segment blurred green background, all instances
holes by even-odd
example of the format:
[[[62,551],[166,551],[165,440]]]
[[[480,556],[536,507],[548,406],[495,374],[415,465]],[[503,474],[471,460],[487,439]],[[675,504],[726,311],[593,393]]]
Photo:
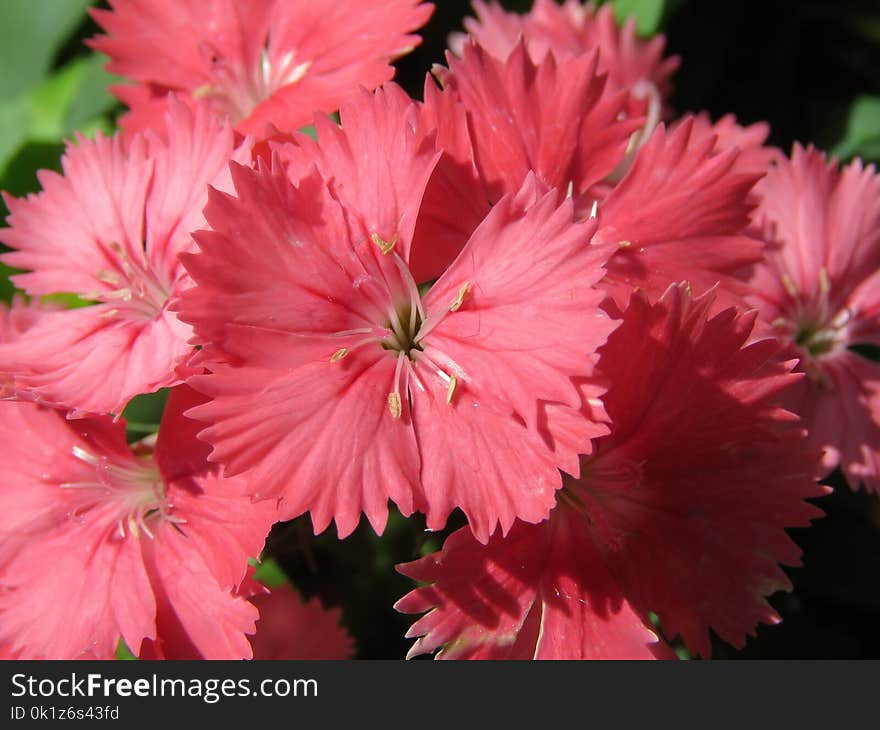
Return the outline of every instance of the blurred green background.
[[[674,80],[673,106],[680,111],[708,110],[715,118],[732,111],[743,124],[766,119],[772,126],[771,142],[788,150],[794,141],[812,142],[847,159],[857,154],[870,161],[880,160],[880,3],[875,0],[821,0],[802,2],[747,0],[720,4],[709,0],[620,0],[614,3],[619,16],[635,13],[644,34],[662,30],[668,37],[668,52],[680,55],[683,62]],[[106,88],[117,81],[102,69],[103,59],[89,51],[81,42],[98,31],[85,13],[89,0],[0,0],[0,188],[18,196],[37,189],[36,169],[59,168],[64,137],[112,130],[120,109]],[[782,626],[763,627],[741,652],[716,641],[715,655],[730,658],[880,658],[880,500],[846,489],[838,474],[828,481],[840,489],[817,502],[829,515],[810,529],[792,533],[805,552],[804,567],[789,571],[796,590],[771,599],[784,618]],[[445,535],[463,522],[458,514],[444,533],[427,533],[420,518],[406,520],[394,512],[381,539],[364,524],[347,541],[338,541],[332,529],[315,538],[306,518],[275,527],[265,553],[274,558],[303,593],[343,607],[343,618],[356,640],[361,658],[401,658],[410,642],[402,637],[413,618],[397,615],[390,606],[412,587],[392,566],[438,549]],[[424,34],[424,43],[398,64],[398,79],[414,96],[420,96],[424,75],[432,64],[442,62],[448,32],[459,30],[469,4],[459,0],[441,0]],[[158,421],[164,397],[141,398],[125,412],[134,424],[132,439]],[[13,295],[7,268],[0,266],[0,299]],[[507,8],[526,10],[531,2],[502,2]]]

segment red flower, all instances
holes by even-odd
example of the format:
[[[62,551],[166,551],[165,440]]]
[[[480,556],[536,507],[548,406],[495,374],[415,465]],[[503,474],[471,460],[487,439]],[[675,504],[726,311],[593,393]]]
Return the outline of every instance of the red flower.
[[[462,531],[450,536],[441,552],[400,567],[408,577],[431,584],[414,590],[396,605],[403,612],[431,611],[415,623],[408,635],[420,637],[411,654],[445,647],[439,656],[470,658],[624,658],[653,656],[657,649],[644,620],[652,610],[669,638],[680,635],[690,649],[708,657],[710,629],[738,647],[758,623],[778,620],[763,597],[791,585],[778,564],[796,565],[800,554],[784,528],[805,525],[820,512],[802,500],[827,492],[814,481],[815,458],[793,416],[776,405],[798,378],[778,356],[781,348],[772,340],[749,342],[754,318],[728,309],[707,320],[712,296],[691,300],[683,287],[672,287],[653,307],[642,293],[633,296],[622,323],[602,350],[599,373],[611,382],[605,401],[613,426],[611,434],[598,440],[594,454],[583,458],[581,478],[567,479],[548,523],[516,526],[505,539],[497,535],[484,547]]]
[[[213,399],[193,413],[211,424],[202,434],[231,475],[246,472],[261,496],[281,496],[284,518],[310,511],[317,531],[335,519],[340,536],[352,532],[363,510],[377,531],[384,527],[389,497],[406,514],[422,508],[436,530],[456,506],[464,510],[478,538],[485,541],[499,523],[505,532],[516,517],[535,522],[547,516],[560,482],[557,466],[577,471],[576,451],[554,450],[541,423],[540,401],[579,405],[580,395],[569,378],[589,373],[592,355],[614,326],[598,307],[603,295],[592,286],[602,277],[606,250],[590,245],[593,222],[572,223],[572,206],[527,178],[519,194],[502,197],[426,294],[411,263],[419,258],[412,238],[422,193],[440,155],[420,142],[412,111],[398,109],[398,95],[380,90],[343,109],[342,129],[320,128],[318,170],[292,184],[281,169],[234,169],[237,197],[213,194],[205,213],[212,230],[196,235],[202,253],[187,258],[188,269],[199,285],[182,299],[181,316],[196,327],[210,373],[191,382]],[[576,429],[586,445],[598,426],[582,416]]]

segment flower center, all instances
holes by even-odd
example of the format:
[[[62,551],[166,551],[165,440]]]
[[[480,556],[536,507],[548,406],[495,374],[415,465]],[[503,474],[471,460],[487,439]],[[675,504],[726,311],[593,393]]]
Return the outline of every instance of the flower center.
[[[383,349],[406,355],[412,361],[416,361],[417,353],[425,350],[418,340],[418,336],[422,325],[423,317],[418,307],[414,307],[412,302],[404,301],[394,309],[395,316],[386,323],[384,329],[390,331],[390,336],[384,338],[381,344]]]
[[[195,99],[211,99],[221,116],[228,116],[234,125],[248,117],[259,104],[269,98],[281,87],[298,82],[304,77],[311,65],[310,61],[298,62],[295,50],[288,50],[278,58],[272,57],[267,40],[262,49],[257,64],[251,68],[246,68],[244,64],[232,62],[226,59],[209,44],[204,44],[200,50],[208,59],[210,81],[193,92]]]
[[[852,318],[852,312],[847,308],[835,311],[830,299],[830,279],[826,270],[822,268],[819,273],[819,287],[814,296],[808,297],[799,292],[791,277],[785,273],[780,276],[784,287],[791,298],[787,312],[773,322],[774,327],[784,333],[813,360],[818,360],[837,351],[846,345],[848,326]]]
[[[118,538],[124,539],[129,535],[136,539],[143,533],[152,539],[154,535],[149,526],[161,520],[180,525],[184,520],[172,514],[173,507],[167,500],[164,482],[152,457],[152,443],[149,438],[133,447],[133,460],[115,460],[106,455],[97,455],[80,446],[73,446],[73,455],[81,462],[93,468],[93,473],[79,481],[59,484],[60,488],[79,491],[81,499],[70,515],[77,519],[90,510],[108,506],[119,514],[116,520]]]
[[[446,388],[446,404],[452,404],[459,379],[465,377],[462,369],[450,358],[435,348],[428,349],[425,337],[450,313],[458,312],[471,290],[471,282],[464,282],[448,308],[438,312],[427,314],[422,301],[422,295],[407,265],[394,249],[398,239],[396,234],[388,241],[373,233],[372,240],[384,256],[390,256],[400,272],[403,290],[388,308],[382,324],[333,333],[330,337],[350,340],[350,344],[336,350],[328,359],[333,364],[346,358],[352,351],[368,345],[378,345],[396,358],[393,388],[387,398],[388,410],[395,420],[403,414],[404,396],[410,396],[411,385],[425,391],[422,375],[438,377]]]
[[[130,318],[152,320],[158,317],[170,297],[170,287],[162,281],[147,260],[145,250],[140,257],[130,255],[126,249],[114,242],[104,247],[109,267],[95,273],[95,278],[104,285],[103,288],[82,294],[80,299],[104,303],[112,303],[116,306],[107,312],[107,316],[123,314]]]

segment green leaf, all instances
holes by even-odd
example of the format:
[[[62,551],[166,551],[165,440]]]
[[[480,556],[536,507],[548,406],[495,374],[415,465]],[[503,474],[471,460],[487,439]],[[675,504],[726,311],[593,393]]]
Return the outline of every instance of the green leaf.
[[[158,431],[165,405],[167,401],[169,389],[165,388],[154,393],[139,395],[130,401],[123,411],[122,416],[127,421],[127,437],[129,442],[137,440],[144,436]]]
[[[29,139],[50,141],[57,139],[74,131],[84,124],[92,122],[94,118],[107,112],[115,106],[116,101],[106,88],[118,79],[104,70],[106,58],[94,52],[88,56],[75,59],[45,81],[29,91],[26,96],[29,102],[30,116]]]
[[[880,96],[860,96],[855,99],[850,108],[845,133],[843,137],[833,149],[832,153],[844,160],[857,156],[867,160],[880,160]]]
[[[666,0],[611,0],[618,23],[622,23],[631,16],[635,16],[638,34],[642,36],[651,36],[659,30],[666,7]]]
[[[255,567],[254,579],[271,589],[285,584],[289,584],[290,580],[279,564],[273,558],[267,558],[261,562],[254,560],[249,561],[251,565]]]
[[[59,142],[27,142],[10,158],[4,172],[0,173],[0,188],[14,196],[19,197],[38,190],[40,186],[35,173],[41,169],[61,170],[60,159],[65,147]],[[6,212],[5,205],[0,202],[0,208],[5,218]]]
[[[112,126],[106,116],[118,103],[107,88],[119,79],[103,69],[106,57],[95,53],[71,61],[54,74],[16,98],[0,105],[0,178],[14,166],[14,158],[26,142],[58,143],[61,138],[70,136],[76,131],[89,135],[98,130],[109,132]],[[31,175],[36,170],[28,169],[19,174]]]
[[[316,127],[313,125],[303,127],[299,129],[299,133],[300,132],[307,135],[313,139],[313,140],[317,141],[317,134]]]
[[[8,100],[0,104],[0,173],[1,175],[6,164],[16,153],[27,138],[29,115],[29,109],[26,99],[22,98]]]
[[[11,302],[12,297],[15,293],[15,289],[9,277],[16,271],[0,262],[0,300],[7,302]]]
[[[62,292],[42,296],[41,299],[45,304],[55,304],[67,309],[71,309],[80,308],[93,305],[95,302],[83,299],[77,293]]]
[[[0,100],[16,96],[38,82],[50,68],[57,52],[63,43],[84,19],[85,9],[92,4],[92,0],[2,0],[3,21],[0,25]]]
[[[115,655],[115,659],[120,660],[138,660],[138,656],[134,655],[121,637],[120,637]]]

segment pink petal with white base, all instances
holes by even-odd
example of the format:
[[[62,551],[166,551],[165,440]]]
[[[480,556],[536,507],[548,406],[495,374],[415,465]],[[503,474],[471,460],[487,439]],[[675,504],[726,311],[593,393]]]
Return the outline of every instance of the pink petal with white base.
[[[21,200],[8,198],[10,228],[0,231],[0,240],[15,249],[2,257],[10,266],[30,270],[13,278],[16,284],[32,295],[71,293],[96,304],[71,311],[50,312],[16,342],[0,346],[0,370],[10,372],[38,401],[86,412],[119,414],[131,397],[180,382],[182,374],[177,372],[192,351],[189,330],[167,307],[190,282],[177,257],[193,245],[189,233],[203,224],[202,212],[209,182],[221,188],[230,186],[228,160],[250,160],[250,143],[234,147],[232,130],[219,125],[202,111],[194,113],[180,103],[171,104],[167,121],[167,142],[153,135],[136,136],[126,144],[120,137],[80,141],[78,147],[69,147],[63,159],[64,175],[41,172],[42,192]]]
[[[373,89],[393,76],[391,61],[415,47],[421,39],[410,32],[427,22],[433,7],[418,0],[393,0],[386,2],[355,0],[255,0],[246,6],[226,0],[112,0],[110,10],[92,10],[93,17],[109,35],[92,38],[90,45],[111,57],[109,70],[137,81],[148,93],[120,94],[130,105],[140,101],[148,105],[175,90],[203,103],[222,119],[229,119],[239,132],[261,135],[269,123],[290,131],[309,123],[314,110],[333,111],[361,85]],[[151,119],[137,103],[122,124],[131,132]]]
[[[880,422],[880,365],[857,353],[860,346],[880,344],[880,178],[873,166],[864,167],[858,159],[844,168],[812,148],[794,146],[791,160],[779,159],[756,189],[761,203],[755,215],[755,230],[763,233],[769,240],[767,263],[755,270],[751,280],[751,303],[757,306],[768,329],[791,347],[792,356],[801,358],[800,368],[807,376],[803,392],[790,403],[801,415],[814,443],[824,450],[826,471],[840,465],[854,490],[863,485],[872,492],[880,488],[880,457],[878,453]]]
[[[238,658],[251,655],[245,632],[252,632],[257,610],[233,593],[245,575],[248,559],[258,554],[275,515],[274,504],[253,505],[242,493],[242,483],[217,478],[207,463],[169,479],[162,474],[162,464],[183,462],[172,455],[157,462],[148,441],[126,446],[124,422],[93,418],[69,421],[60,413],[28,403],[2,403],[4,439],[13,448],[1,468],[5,488],[0,493],[5,517],[0,523],[3,549],[0,553],[0,640],[7,641],[24,656],[58,659],[83,657],[113,658],[119,638],[137,652],[143,642],[162,642],[168,615],[173,614],[199,657]],[[181,415],[175,390],[162,423],[182,434],[173,424]],[[187,450],[187,438],[160,448]]]

